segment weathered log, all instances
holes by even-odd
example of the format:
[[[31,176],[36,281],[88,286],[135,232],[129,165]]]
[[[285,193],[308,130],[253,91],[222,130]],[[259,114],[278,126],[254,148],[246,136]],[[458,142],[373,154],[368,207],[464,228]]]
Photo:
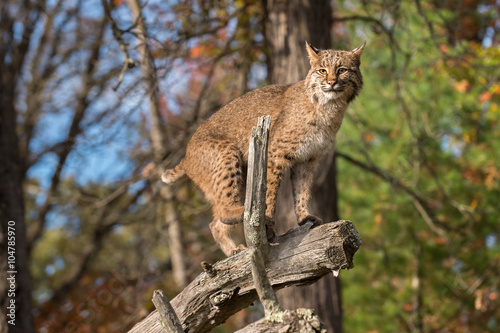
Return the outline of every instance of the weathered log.
[[[319,317],[315,314],[313,310],[307,309],[296,309],[298,310],[286,311],[276,319],[263,318],[235,332],[236,333],[279,333],[290,332],[313,333],[326,333],[327,331],[326,326],[321,321]]]
[[[288,286],[313,283],[325,275],[338,270],[353,267],[353,255],[361,244],[361,240],[352,222],[348,221],[338,221],[319,226],[313,229],[309,229],[313,224],[309,222],[298,228],[291,230],[278,238],[279,245],[270,248],[267,272],[270,282],[275,290]],[[180,320],[185,332],[205,332],[222,323],[228,318],[258,299],[252,280],[250,257],[249,251],[245,250],[231,257],[225,259],[214,264],[209,272],[203,272],[172,300],[171,304]],[[128,333],[163,332],[163,328],[159,322],[159,315],[157,311],[153,311],[150,315],[133,327]]]

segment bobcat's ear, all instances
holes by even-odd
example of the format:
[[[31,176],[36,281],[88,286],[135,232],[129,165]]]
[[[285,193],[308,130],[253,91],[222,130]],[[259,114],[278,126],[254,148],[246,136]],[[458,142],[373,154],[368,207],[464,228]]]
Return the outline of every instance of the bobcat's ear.
[[[317,61],[319,57],[318,54],[320,50],[311,45],[310,43],[306,41],[306,48],[311,65],[312,63]]]
[[[366,44],[366,40],[362,45],[351,51],[351,52],[355,57],[358,61],[358,63],[360,63],[360,59],[363,52],[364,48]]]

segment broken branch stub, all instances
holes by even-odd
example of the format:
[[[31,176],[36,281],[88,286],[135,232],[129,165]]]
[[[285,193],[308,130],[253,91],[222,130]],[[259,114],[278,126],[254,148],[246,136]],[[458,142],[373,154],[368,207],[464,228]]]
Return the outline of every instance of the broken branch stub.
[[[255,287],[260,300],[264,308],[266,317],[282,312],[283,310],[279,304],[275,293],[270,283],[266,273],[266,263],[268,259],[269,251],[269,245],[266,235],[265,217],[266,199],[267,163],[268,142],[271,116],[258,117],[258,123],[256,127],[253,127],[249,144],[248,171],[246,189],[246,193],[244,217],[244,229],[247,246],[251,257],[252,275]]]
[[[155,290],[152,300],[159,314],[160,318],[160,322],[165,329],[167,333],[184,333],[182,326],[177,316],[168,299],[161,290]]]
[[[319,317],[315,314],[313,310],[300,308],[292,311],[286,310],[280,317],[278,321],[272,321],[267,318],[263,318],[235,332],[236,333],[274,333],[289,332],[312,333],[327,333],[326,326],[321,321]]]
[[[247,245],[249,247],[257,248],[262,250],[262,254],[266,262],[269,251],[269,245],[267,241],[264,219],[264,215],[266,207],[267,156],[269,132],[271,120],[269,115],[264,117],[259,117],[257,126],[252,128],[252,131],[249,144],[249,150],[246,189],[244,220],[244,228]]]

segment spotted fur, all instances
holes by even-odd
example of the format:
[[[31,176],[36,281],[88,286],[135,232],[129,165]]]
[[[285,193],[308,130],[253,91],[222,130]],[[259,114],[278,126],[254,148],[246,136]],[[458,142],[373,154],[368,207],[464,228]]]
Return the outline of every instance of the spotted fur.
[[[292,191],[295,203],[295,211],[300,225],[310,220],[316,224],[322,223],[320,218],[310,214],[309,207],[314,170],[318,162],[332,146],[348,104],[359,94],[363,83],[359,68],[360,60],[365,44],[352,51],[319,50],[306,43],[306,47],[311,67],[306,79],[290,86],[272,85],[252,91],[232,101],[199,126],[188,144],[185,157],[177,167],[165,171],[162,178],[168,185],[187,175],[201,188],[213,209],[214,220],[209,224],[215,240],[225,254],[229,256],[244,249],[243,245],[236,246],[229,234],[234,225],[242,222],[244,194],[250,132],[260,116],[271,114],[267,175],[266,220],[268,239],[273,242],[276,236],[274,222],[277,196],[281,182],[287,170],[291,170]]]

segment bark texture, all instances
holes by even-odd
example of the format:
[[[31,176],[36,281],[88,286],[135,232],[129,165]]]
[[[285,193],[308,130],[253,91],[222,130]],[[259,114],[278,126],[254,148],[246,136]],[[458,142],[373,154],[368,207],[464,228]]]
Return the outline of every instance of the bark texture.
[[[323,0],[313,1],[303,0],[264,0],[266,10],[265,31],[269,52],[269,66],[270,82],[278,84],[289,84],[297,82],[305,78],[310,66],[304,44],[306,40],[318,48],[328,48],[331,44],[332,10],[329,0]]]
[[[271,120],[271,116],[259,117],[257,126],[253,127],[249,144],[248,171],[246,186],[246,193],[244,217],[244,228],[246,243],[251,256],[252,274],[255,287],[261,303],[263,305],[266,317],[284,311],[279,304],[275,293],[266,274],[266,264],[268,260],[269,250],[269,244],[266,235],[266,230],[265,219],[267,167],[268,143]]]
[[[251,324],[240,330],[236,331],[236,333],[260,333],[258,332],[275,333],[297,332],[306,333],[327,333],[326,326],[321,321],[319,317],[310,309],[298,309],[291,311],[287,311],[281,316],[274,320],[270,320],[267,318],[263,318]]]
[[[325,224],[313,229],[309,229],[313,223],[308,223],[298,228],[292,230],[278,238],[279,245],[270,247],[269,262],[267,269],[267,274],[272,285],[275,290],[295,284],[310,284],[335,270],[354,267],[352,260],[354,254],[361,244],[361,240],[353,224],[348,221],[339,221]],[[201,274],[170,302],[182,324],[184,331],[189,332],[207,332],[253,302],[258,299],[253,282],[249,250],[245,251],[216,263]],[[162,332],[163,328],[160,323],[158,311],[154,311],[146,318],[131,329],[128,333],[151,332]]]

